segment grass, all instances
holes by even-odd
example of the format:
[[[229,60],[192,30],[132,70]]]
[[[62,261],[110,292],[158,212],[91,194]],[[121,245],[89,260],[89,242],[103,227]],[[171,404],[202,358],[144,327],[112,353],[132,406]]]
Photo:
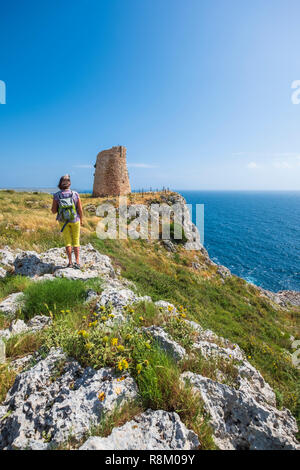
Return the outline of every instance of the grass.
[[[78,280],[75,281],[62,278],[58,278],[54,280],[48,280],[30,284],[24,291],[24,306],[22,309],[22,313],[25,319],[29,319],[36,315],[49,315],[50,312],[55,315],[60,313],[61,310],[70,309],[84,301],[86,289],[84,283]]]
[[[8,296],[13,293],[21,292],[23,291],[32,284],[32,281],[28,278],[23,276],[17,275],[18,276],[9,275],[4,278],[0,279],[0,300],[2,300]]]
[[[202,272],[198,273],[181,263],[180,265],[159,246],[155,249],[142,241],[122,241],[108,240],[104,241],[92,236],[91,241],[99,251],[110,256],[122,271],[122,275],[136,284],[141,295],[149,295],[155,300],[163,299],[178,305],[183,305],[187,308],[190,318],[200,323],[204,328],[208,328],[237,344],[246,352],[248,359],[263,375],[266,380],[282,398],[281,403],[292,411],[299,420],[299,393],[297,387],[299,379],[299,372],[292,364],[286,353],[288,351],[292,353],[290,335],[299,336],[299,309],[283,310],[273,307],[268,300],[260,296],[254,288],[241,279],[233,277],[221,283],[220,278],[214,275],[212,267],[207,275],[203,277]],[[190,266],[193,253],[181,251],[179,256]]]
[[[195,261],[205,265],[205,260],[200,252],[186,251],[178,243],[175,255],[167,252],[160,242],[148,242],[141,240],[99,240],[94,233],[98,218],[84,209],[85,223],[82,232],[82,244],[90,242],[102,253],[111,257],[115,268],[120,268],[122,276],[135,283],[140,295],[149,295],[155,300],[162,299],[187,309],[189,319],[197,321],[203,328],[208,328],[237,344],[246,352],[248,359],[262,374],[275,391],[279,407],[286,406],[300,420],[299,391],[299,371],[293,366],[287,353],[292,353],[290,335],[299,340],[299,309],[284,310],[274,306],[253,287],[241,279],[233,277],[222,282],[214,266],[207,265],[207,269],[197,271],[191,267]],[[130,371],[137,379],[143,392],[143,406],[171,401],[171,409],[178,409],[187,421],[191,420],[179,396],[172,398],[164,388],[160,367],[150,373],[144,363],[149,353],[143,338],[136,337],[132,329],[137,326],[161,325],[164,321],[168,333],[188,350],[193,339],[192,332],[175,322],[166,322],[165,314],[150,303],[140,303],[131,314],[131,324],[128,331],[118,328],[110,329],[104,324],[101,336],[98,329],[89,326],[95,319],[92,305],[83,305],[84,291],[90,283],[81,284],[74,281],[60,280],[34,284],[25,278],[10,276],[0,281],[0,299],[14,292],[24,291],[26,299],[24,315],[29,318],[35,314],[54,312],[54,325],[43,333],[43,346],[59,345],[85,365],[100,367],[105,363],[116,367],[123,357],[127,358]],[[41,250],[63,245],[54,217],[50,214],[51,196],[43,194],[16,193],[9,191],[0,191],[0,232],[1,246],[8,245],[14,248]],[[181,367],[215,378],[216,367],[223,372],[229,383],[234,384],[235,369],[226,363],[207,361],[200,357],[195,357]],[[140,203],[160,202],[160,194],[131,194],[127,202]],[[123,352],[103,345],[102,340],[106,335],[111,340],[114,334],[125,349]],[[104,199],[95,199],[87,195],[82,195],[83,206],[102,203]],[[195,411],[195,406],[187,392],[181,392],[196,416],[203,416]],[[20,354],[33,348],[25,342],[14,349]],[[154,351],[151,360],[163,366],[168,359],[156,357]],[[172,366],[175,374],[165,379],[177,381],[178,366]],[[88,339],[78,334],[77,330],[90,330]],[[142,380],[146,380],[146,373],[151,389],[143,386]],[[89,285],[100,293],[102,284]],[[125,342],[126,334],[133,334],[132,341]],[[5,320],[0,318],[1,328],[6,326]],[[142,363],[142,372],[138,373],[136,367]],[[156,389],[150,384],[160,381]],[[208,445],[204,438],[203,448]],[[102,314],[109,315],[109,309]],[[76,286],[75,293],[71,284]],[[9,347],[13,351],[13,342]]]
[[[16,376],[16,372],[11,369],[8,364],[0,364],[0,403],[2,403],[5,399],[6,395],[8,391],[12,386],[14,382]]]
[[[7,341],[6,346],[6,355],[8,360],[14,360],[30,354],[32,354],[36,351],[42,346],[43,342],[43,333],[35,332],[37,333],[26,333],[19,335],[14,336]]]

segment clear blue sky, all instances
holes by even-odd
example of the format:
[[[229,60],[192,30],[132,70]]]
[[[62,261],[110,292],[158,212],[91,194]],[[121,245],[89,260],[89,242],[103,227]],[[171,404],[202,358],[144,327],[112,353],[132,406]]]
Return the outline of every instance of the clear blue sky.
[[[0,17],[0,79],[7,84],[7,104],[0,104],[0,187],[54,187],[60,175],[69,172],[73,179],[73,185],[79,189],[91,189],[95,157],[100,150],[119,144],[126,145],[132,188],[168,186],[177,189],[300,189],[300,105],[291,104],[291,83],[300,78],[300,0],[70,0],[17,1],[1,2]]]

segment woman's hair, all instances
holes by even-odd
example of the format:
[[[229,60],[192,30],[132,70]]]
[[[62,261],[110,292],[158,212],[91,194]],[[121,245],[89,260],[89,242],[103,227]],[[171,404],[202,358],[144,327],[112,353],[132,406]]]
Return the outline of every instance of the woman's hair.
[[[62,176],[59,181],[58,186],[60,190],[62,190],[69,189],[71,185],[70,175],[66,174],[67,175]]]

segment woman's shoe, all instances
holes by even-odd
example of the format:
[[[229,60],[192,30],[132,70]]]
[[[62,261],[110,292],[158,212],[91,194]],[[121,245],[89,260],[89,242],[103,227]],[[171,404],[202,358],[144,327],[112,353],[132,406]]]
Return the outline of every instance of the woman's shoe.
[[[73,268],[73,264],[71,263],[70,263],[65,267],[68,268]]]
[[[75,262],[73,266],[75,270],[76,269],[80,269],[79,270],[81,269],[80,264],[76,263]]]

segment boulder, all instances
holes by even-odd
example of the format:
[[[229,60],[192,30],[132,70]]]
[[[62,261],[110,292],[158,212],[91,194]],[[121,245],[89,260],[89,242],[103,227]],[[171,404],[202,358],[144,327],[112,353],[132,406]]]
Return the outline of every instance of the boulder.
[[[49,275],[57,277],[63,277],[71,279],[80,279],[85,280],[101,276],[115,278],[115,272],[109,257],[101,254],[90,244],[81,247],[80,256],[81,270],[70,268],[66,268],[67,260],[64,248],[53,248],[44,253],[40,254],[33,251],[25,251],[18,254],[14,260],[15,273],[33,278],[38,277],[44,279],[49,279]]]
[[[52,318],[45,316],[39,315],[32,318],[27,324],[22,320],[19,319],[12,322],[9,328],[0,331],[0,337],[7,339],[18,334],[38,331],[44,328],[52,323]]]
[[[197,435],[186,427],[181,421],[177,413],[172,413],[160,410],[154,411],[149,409],[124,425],[113,429],[112,433],[107,438],[95,437],[90,437],[80,448],[80,450],[194,450],[198,448],[199,442]]]
[[[124,380],[118,382],[118,377],[112,369],[104,368],[97,371],[91,368],[83,369],[77,361],[68,359],[60,349],[52,349],[46,359],[40,360],[34,367],[18,375],[13,386],[8,393],[4,404],[9,413],[6,419],[0,422],[0,449],[21,449],[34,448],[47,442],[49,448],[65,441],[71,436],[79,440],[89,431],[91,427],[97,425],[106,413],[111,412],[117,406],[137,398],[137,387],[133,379],[126,375]]]
[[[0,303],[0,312],[1,312],[8,315],[14,316],[21,307],[23,294],[21,293],[14,293],[10,295],[5,299],[5,300]]]
[[[179,361],[183,359],[186,355],[185,349],[181,346],[169,336],[167,332],[163,328],[156,326],[147,327],[143,327],[143,331],[150,333],[154,340],[157,342],[161,349],[171,356],[174,360]]]
[[[6,270],[1,267],[0,268],[0,278],[2,278],[6,277],[7,272],[6,271]]]
[[[296,422],[289,410],[285,409],[280,411],[270,405],[258,403],[251,394],[246,393],[246,391],[237,390],[224,384],[221,384],[210,379],[190,372],[186,372],[182,374],[182,378],[193,386],[195,392],[199,392],[204,404],[206,410],[210,417],[210,423],[213,429],[215,443],[220,449],[227,450],[276,450],[299,449],[300,447],[295,437],[297,430]]]
[[[226,267],[222,265],[218,265],[217,268],[217,273],[224,279],[232,277],[231,271]]]
[[[247,393],[252,395],[258,402],[271,404],[272,406],[276,406],[276,396],[269,384],[265,381],[259,371],[250,364],[246,358],[245,354],[237,344],[233,343],[226,339],[218,336],[210,330],[204,330],[198,323],[186,320],[186,321],[198,334],[198,339],[193,345],[193,350],[199,350],[206,359],[211,358],[220,358],[229,362],[235,362],[235,366],[237,373],[236,381],[235,385],[238,390],[243,390]],[[223,380],[227,380],[225,376]]]
[[[0,364],[1,364],[5,363],[6,359],[6,351],[5,344],[1,338],[0,339]]]
[[[0,263],[4,265],[11,266],[13,265],[16,255],[16,251],[11,250],[8,246],[6,246],[2,249],[0,249]]]
[[[156,301],[155,304],[158,308],[160,308],[164,311],[170,315],[177,315],[178,312],[177,311],[176,307],[172,304],[168,302],[163,300],[158,300],[160,301]]]
[[[176,253],[177,249],[175,245],[172,241],[167,239],[163,239],[162,242],[165,248],[170,252]]]

